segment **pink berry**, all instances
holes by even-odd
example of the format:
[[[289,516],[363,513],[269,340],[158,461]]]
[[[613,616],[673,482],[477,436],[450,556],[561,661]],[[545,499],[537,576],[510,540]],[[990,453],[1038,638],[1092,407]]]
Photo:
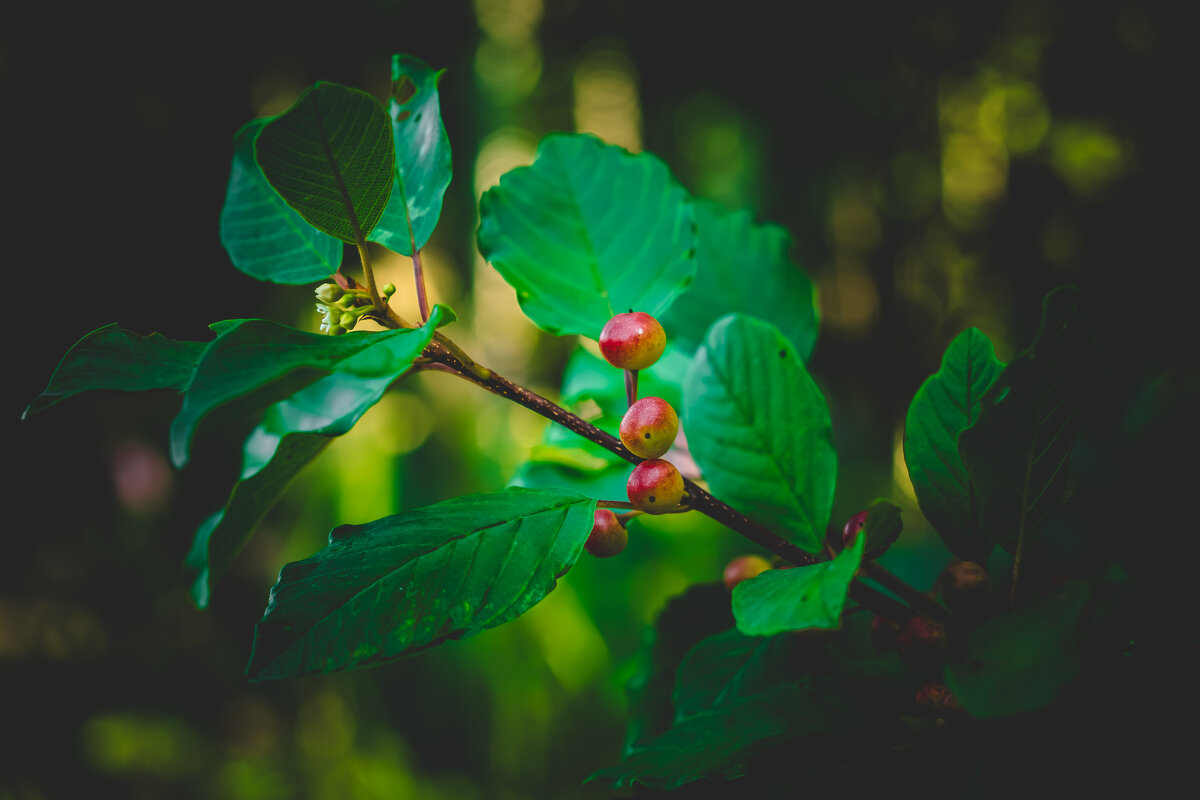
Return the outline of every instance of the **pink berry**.
[[[645,397],[631,405],[621,421],[619,431],[620,437],[626,448],[639,457],[651,459],[658,458],[669,450],[678,434],[679,426],[678,415],[668,402],[658,397]]]
[[[647,368],[656,362],[664,351],[666,340],[665,332],[660,323],[652,316],[643,312],[630,312],[614,315],[601,331],[598,342],[602,354],[609,363],[621,369],[638,370]]]
[[[615,556],[624,550],[628,540],[628,532],[610,509],[600,508],[595,511],[593,528],[584,546],[591,555],[601,558]]]
[[[635,467],[627,483],[627,492],[629,500],[636,508],[651,514],[661,514],[675,509],[683,498],[684,486],[682,477],[676,468],[670,462],[660,459],[651,459],[643,462]]]

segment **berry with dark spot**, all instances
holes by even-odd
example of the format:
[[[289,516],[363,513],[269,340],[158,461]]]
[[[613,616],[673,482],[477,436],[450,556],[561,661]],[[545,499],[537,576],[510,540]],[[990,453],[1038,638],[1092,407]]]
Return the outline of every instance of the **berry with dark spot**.
[[[670,462],[660,459],[650,459],[636,466],[627,482],[627,496],[634,507],[650,514],[660,514],[674,510],[682,500],[684,489],[683,479],[678,470]]]
[[[645,397],[631,405],[622,419],[619,430],[620,437],[626,448],[639,457],[651,459],[658,458],[667,452],[674,442],[679,430],[679,422],[677,414],[670,404],[658,397]]]

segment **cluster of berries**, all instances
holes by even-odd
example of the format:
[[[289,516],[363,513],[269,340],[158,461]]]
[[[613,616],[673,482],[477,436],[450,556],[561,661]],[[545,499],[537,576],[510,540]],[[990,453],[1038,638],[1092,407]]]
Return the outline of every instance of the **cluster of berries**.
[[[645,460],[635,467],[627,483],[628,499],[635,509],[652,514],[661,514],[676,510],[683,498],[685,488],[682,476],[672,463],[662,458],[674,443],[679,431],[679,416],[667,401],[659,397],[635,398],[631,392],[629,407],[620,424],[619,433],[622,443],[633,454]],[[635,377],[627,385],[636,386],[636,372],[651,366],[662,356],[666,342],[665,330],[654,317],[646,313],[632,311],[614,316],[604,327],[599,336],[599,346],[602,354],[609,363]],[[603,557],[615,555],[623,550],[627,541],[627,532],[613,511],[604,508],[596,510],[594,528],[585,546],[591,554]]]

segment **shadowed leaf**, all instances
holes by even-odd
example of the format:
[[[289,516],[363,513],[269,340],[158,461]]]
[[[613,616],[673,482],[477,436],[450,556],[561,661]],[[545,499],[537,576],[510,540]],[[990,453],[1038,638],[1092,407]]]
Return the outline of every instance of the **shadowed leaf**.
[[[595,502],[579,495],[513,488],[497,494],[465,496],[358,526],[343,526],[332,530],[328,546],[306,560],[285,565],[273,590],[264,616],[256,628],[254,648],[246,673],[254,680],[330,672],[381,663],[430,648],[449,639],[462,639],[516,618],[541,600],[576,561],[592,528]]]

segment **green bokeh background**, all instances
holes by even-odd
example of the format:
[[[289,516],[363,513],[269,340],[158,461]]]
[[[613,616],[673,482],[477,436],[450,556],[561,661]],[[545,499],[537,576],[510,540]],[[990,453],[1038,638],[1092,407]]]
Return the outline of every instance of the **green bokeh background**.
[[[623,734],[623,688],[644,628],[667,599],[694,581],[716,580],[728,558],[754,549],[706,520],[674,519],[632,526],[630,548],[616,560],[584,559],[545,602],[515,623],[390,666],[326,677],[250,685],[242,677],[254,627],[279,567],[319,549],[331,527],[506,484],[542,433],[536,416],[442,375],[415,376],[302,475],[201,613],[190,604],[179,567],[197,523],[222,504],[237,470],[237,443],[209,436],[182,473],[168,467],[166,432],[179,402],[166,394],[82,397],[18,423],[60,356],[81,335],[113,320],[137,332],[203,340],[213,320],[260,316],[315,331],[310,288],[265,286],[234,270],[220,246],[217,226],[236,129],[259,113],[277,113],[318,78],[385,94],[391,53],[409,52],[446,71],[440,93],[456,169],[429,260],[436,300],[453,305],[465,321],[448,332],[506,375],[552,396],[574,339],[552,339],[512,316],[515,305],[475,262],[476,197],[494,168],[516,165],[546,132],[587,127],[658,154],[691,192],[785,226],[820,295],[823,328],[810,367],[830,403],[840,467],[835,522],[886,496],[905,508],[906,531],[886,563],[924,589],[948,559],[919,513],[894,458],[908,401],[960,329],[979,325],[1005,362],[1033,337],[1044,292],[1065,282],[1079,285],[1113,370],[1077,459],[1084,485],[1072,527],[1048,545],[1045,570],[1077,553],[1079,539],[1131,555],[1131,569],[1149,572],[1153,549],[1131,534],[1156,524],[1193,482],[1180,459],[1195,445],[1192,301],[1183,288],[1195,255],[1178,247],[1180,74],[1170,63],[1179,26],[1161,2],[844,3],[817,11],[751,1],[717,13],[665,3],[510,0],[422,4],[388,0],[334,4],[253,0],[175,8],[125,2],[18,10],[0,33],[8,256],[4,299],[12,371],[5,379],[6,525],[0,582],[0,798],[523,798],[604,796],[579,786],[583,777],[618,760]],[[1133,682],[1195,676],[1166,623],[1147,629]],[[1137,613],[1189,604],[1167,580],[1142,585]]]

